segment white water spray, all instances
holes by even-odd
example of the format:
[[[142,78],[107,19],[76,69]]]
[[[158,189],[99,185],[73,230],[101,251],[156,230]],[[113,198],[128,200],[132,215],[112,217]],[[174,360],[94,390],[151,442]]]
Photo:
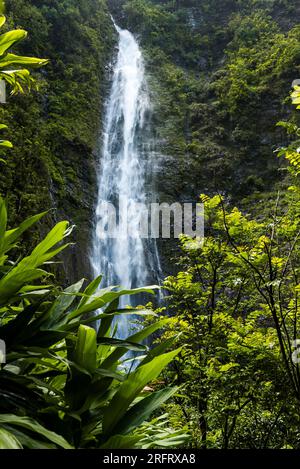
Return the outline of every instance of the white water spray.
[[[154,262],[149,257],[157,257],[157,250],[155,246],[151,249],[148,242],[139,236],[139,228],[142,214],[137,210],[130,209],[138,203],[146,204],[147,198],[145,191],[146,153],[142,149],[148,145],[144,140],[145,130],[145,117],[149,110],[149,100],[145,78],[142,53],[134,37],[129,31],[116,27],[119,37],[119,50],[114,69],[111,92],[107,103],[103,144],[98,177],[98,201],[96,211],[96,227],[93,246],[92,263],[95,275],[102,274],[106,285],[120,285],[126,288],[145,286],[149,280],[149,271]],[[137,235],[128,237],[103,238],[100,234],[100,226],[105,225],[104,215],[102,210],[103,202],[109,202],[117,206],[120,198],[125,201],[130,218],[130,231]],[[130,330],[127,318],[118,320],[118,336],[123,338],[127,336]],[[131,301],[129,297],[123,297],[121,307],[128,305]],[[119,206],[119,221],[123,218],[122,208]],[[159,263],[156,270],[159,271]]]

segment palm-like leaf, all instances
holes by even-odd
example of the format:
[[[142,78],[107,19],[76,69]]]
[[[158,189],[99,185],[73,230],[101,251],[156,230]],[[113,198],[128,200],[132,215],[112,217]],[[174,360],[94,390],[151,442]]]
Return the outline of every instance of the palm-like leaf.
[[[42,218],[44,213],[30,218],[13,230],[7,230],[7,214],[4,201],[0,197],[0,337],[5,340],[7,348],[7,363],[0,372],[0,446],[19,448],[94,447],[120,448],[140,446],[146,435],[129,436],[128,433],[137,428],[175,392],[176,388],[166,388],[151,394],[142,393],[144,387],[159,375],[161,371],[176,355],[179,350],[165,353],[173,344],[173,338],[149,352],[143,341],[165,324],[168,320],[157,321],[123,340],[112,336],[112,321],[122,314],[153,315],[150,310],[119,309],[119,301],[122,296],[153,292],[156,287],[143,288],[132,290],[121,290],[115,287],[99,289],[101,278],[96,279],[83,290],[84,279],[62,291],[55,286],[41,284],[41,280],[50,276],[46,269],[47,262],[68,246],[65,239],[72,231],[67,222],[58,223],[29,255],[12,264],[8,259],[10,250],[17,247],[23,233]],[[136,370],[130,372],[120,365],[120,360],[129,351],[147,354]],[[88,325],[96,316],[100,322],[98,333]]]

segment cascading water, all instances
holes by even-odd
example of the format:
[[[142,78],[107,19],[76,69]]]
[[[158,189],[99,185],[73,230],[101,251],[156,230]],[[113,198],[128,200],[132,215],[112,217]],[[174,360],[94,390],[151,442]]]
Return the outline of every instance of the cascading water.
[[[141,51],[134,37],[129,31],[116,27],[119,37],[119,50],[114,69],[111,92],[107,103],[105,125],[98,178],[99,191],[96,212],[96,227],[93,246],[92,265],[96,275],[102,274],[106,285],[120,285],[126,288],[134,288],[146,285],[151,276],[150,271],[154,262],[153,257],[157,257],[155,246],[151,248],[149,241],[142,238],[138,233],[142,215],[141,210],[137,208],[137,203],[143,204],[147,203],[146,186],[146,178],[147,152],[143,150],[145,146],[146,125],[145,120],[149,110],[149,99],[145,80],[143,60]],[[131,236],[103,237],[101,231],[106,222],[103,207],[107,202],[119,207],[119,224],[126,218],[125,209],[127,213]],[[119,319],[117,335],[122,338],[127,336],[130,328],[127,319]],[[120,306],[124,307],[130,304],[130,297],[124,297]],[[157,261],[157,270],[159,266]]]

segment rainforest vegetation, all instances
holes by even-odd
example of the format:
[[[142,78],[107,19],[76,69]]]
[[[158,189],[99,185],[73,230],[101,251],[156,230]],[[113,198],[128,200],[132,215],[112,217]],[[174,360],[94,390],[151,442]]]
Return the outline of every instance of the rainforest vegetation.
[[[0,79],[6,82],[8,100],[0,108],[0,344],[5,344],[6,360],[0,360],[0,449],[113,449],[138,448],[257,449],[300,449],[300,307],[300,80],[300,36],[300,5],[294,0],[10,0],[0,6]],[[203,202],[205,209],[205,236],[203,244],[182,234],[180,241],[160,240],[157,245],[161,261],[163,301],[157,302],[157,286],[142,285],[132,289],[101,285],[102,276],[94,278],[89,258],[93,233],[97,188],[96,167],[103,142],[105,103],[109,91],[118,38],[111,17],[122,27],[132,31],[142,48],[151,104],[152,143],[156,170],[153,185],[160,201]],[[125,338],[116,337],[116,323],[125,315],[132,324],[132,332]],[[132,296],[145,305],[123,307]]]

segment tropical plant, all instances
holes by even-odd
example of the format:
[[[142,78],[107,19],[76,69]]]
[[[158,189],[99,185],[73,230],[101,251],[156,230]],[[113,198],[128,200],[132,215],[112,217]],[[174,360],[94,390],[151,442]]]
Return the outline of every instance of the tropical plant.
[[[23,93],[25,89],[30,89],[35,82],[28,69],[28,67],[40,67],[47,64],[48,60],[32,57],[27,57],[14,54],[9,52],[9,49],[27,37],[27,31],[20,29],[16,29],[0,35],[0,79],[8,83],[12,90],[12,94]],[[4,11],[4,2],[0,1],[0,29],[5,24],[6,18],[3,13]],[[0,140],[0,147],[12,148],[12,144],[9,140]],[[0,124],[0,130],[4,130],[8,127],[4,124]]]
[[[0,373],[0,447],[55,448],[100,448],[136,447],[143,444],[146,435],[143,431],[132,434],[168,399],[177,392],[178,388],[170,386],[156,390],[147,391],[146,384],[154,382],[161,372],[178,354],[179,350],[165,352],[170,343],[148,351],[143,343],[151,334],[164,326],[168,320],[158,321],[133,333],[125,341],[114,337],[115,325],[119,315],[136,316],[154,315],[150,310],[119,309],[118,305],[120,297],[140,293],[153,293],[152,287],[132,290],[121,290],[115,287],[99,289],[101,278],[97,278],[82,291],[84,279],[62,291],[50,281],[52,277],[45,269],[55,256],[68,246],[64,239],[73,231],[66,221],[55,226],[28,256],[21,259],[14,257],[22,234],[46,214],[41,214],[30,218],[13,230],[6,230],[7,214],[4,201],[0,200],[0,336],[6,345],[6,364],[2,365]],[[128,351],[142,353],[134,367],[127,355]],[[176,441],[185,441],[186,434],[178,432]],[[91,327],[98,320],[99,328]],[[13,260],[8,257],[10,252],[14,253]],[[174,433],[169,430],[170,439]]]
[[[30,88],[34,82],[34,81],[27,67],[40,67],[47,64],[49,60],[33,57],[29,57],[17,55],[8,51],[19,42],[23,40],[27,37],[27,32],[22,29],[16,29],[0,35],[0,78],[6,81],[12,88],[12,93],[24,92],[24,86]],[[0,27],[3,27],[6,21],[6,18],[4,14],[4,2],[1,0],[0,7]]]

